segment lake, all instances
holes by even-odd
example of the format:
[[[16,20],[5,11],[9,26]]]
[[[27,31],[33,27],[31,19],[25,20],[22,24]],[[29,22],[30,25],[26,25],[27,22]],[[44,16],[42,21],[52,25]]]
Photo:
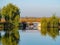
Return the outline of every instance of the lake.
[[[24,31],[20,30],[18,31],[20,36],[19,39],[20,40],[16,40],[18,39],[18,35],[17,37],[17,39],[12,37],[11,34],[8,39],[8,37],[4,37],[4,34],[1,39],[0,37],[0,45],[60,45],[60,35],[59,37],[60,33],[56,33],[57,31],[52,33],[50,30],[51,34],[48,32],[49,33],[44,33],[44,34],[39,30],[26,30]],[[15,34],[19,35],[17,33]],[[3,31],[2,34],[4,33]],[[10,41],[13,40],[12,42]],[[14,41],[14,39],[15,39],[15,40]],[[2,40],[3,40],[3,41],[2,42]],[[7,41],[7,42],[6,43],[6,41]],[[16,41],[17,41],[17,42],[16,43]]]

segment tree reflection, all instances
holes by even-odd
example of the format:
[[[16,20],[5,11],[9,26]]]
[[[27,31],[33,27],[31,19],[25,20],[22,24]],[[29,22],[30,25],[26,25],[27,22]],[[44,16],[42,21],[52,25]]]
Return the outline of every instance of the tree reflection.
[[[6,32],[4,36],[1,38],[2,42],[2,45],[18,45],[20,36],[18,31],[16,30],[19,28],[14,27],[16,28],[12,29],[12,31],[8,32]]]
[[[40,32],[41,32],[42,35],[46,36],[47,34],[54,39],[59,35],[59,31],[58,28],[42,28]]]

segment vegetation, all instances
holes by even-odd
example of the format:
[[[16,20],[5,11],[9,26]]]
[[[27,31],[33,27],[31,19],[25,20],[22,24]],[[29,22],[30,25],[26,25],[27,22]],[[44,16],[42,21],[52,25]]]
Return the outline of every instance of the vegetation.
[[[44,17],[41,19],[41,28],[58,28],[59,19],[54,15],[53,16],[48,18]]]
[[[1,37],[1,41],[2,45],[18,45],[20,38],[19,32],[16,30],[19,28],[15,28],[11,29],[14,30],[9,32],[4,33],[6,34]]]
[[[48,34],[50,36],[54,39],[58,36],[56,35],[59,35],[58,25],[59,21],[59,18],[56,17],[55,14],[53,16],[48,18],[44,17],[41,19],[41,34],[45,36]]]
[[[41,31],[40,31],[43,36],[46,36],[47,34],[54,39],[59,35],[59,31],[58,28],[42,28]]]
[[[16,26],[18,26],[19,21],[20,17],[20,12],[18,7],[17,6],[10,3],[10,5],[9,3],[6,7],[5,5],[1,10],[1,15],[5,18],[6,22],[9,22]]]
[[[20,9],[17,6],[10,3],[8,5],[4,6],[2,9],[0,9],[0,22],[3,17],[5,19],[5,22],[3,22],[3,26],[2,23],[0,23],[0,26],[4,27],[3,31],[5,29],[7,29],[8,30],[10,27],[15,26],[16,27],[19,26],[19,19],[20,19]],[[8,26],[9,28],[7,29]],[[7,25],[9,25],[7,26]],[[12,25],[11,24],[12,24]],[[5,28],[6,27],[6,28]]]
[[[46,17],[42,17],[44,18],[41,18],[41,28],[47,28],[47,22]]]

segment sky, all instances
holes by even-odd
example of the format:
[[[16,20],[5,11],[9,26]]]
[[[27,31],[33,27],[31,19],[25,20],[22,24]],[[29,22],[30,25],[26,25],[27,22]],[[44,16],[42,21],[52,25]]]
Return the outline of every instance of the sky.
[[[10,3],[11,3],[19,7],[20,9],[21,15],[20,13],[21,17],[49,17],[53,15],[55,12],[56,16],[60,16],[60,0],[0,0],[0,8],[1,8],[6,5]]]

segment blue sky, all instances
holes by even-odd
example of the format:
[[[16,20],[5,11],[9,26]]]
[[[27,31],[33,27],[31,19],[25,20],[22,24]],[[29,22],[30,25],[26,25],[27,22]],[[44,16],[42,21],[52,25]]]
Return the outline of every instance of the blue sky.
[[[54,13],[56,13],[57,16],[60,16],[60,0],[0,0],[0,8],[1,8],[6,5],[10,3],[14,3],[13,4],[18,6],[20,9],[21,13],[21,17],[27,17],[25,16],[29,17],[33,17],[31,16],[36,17],[41,17],[45,16],[48,17],[52,15]]]

